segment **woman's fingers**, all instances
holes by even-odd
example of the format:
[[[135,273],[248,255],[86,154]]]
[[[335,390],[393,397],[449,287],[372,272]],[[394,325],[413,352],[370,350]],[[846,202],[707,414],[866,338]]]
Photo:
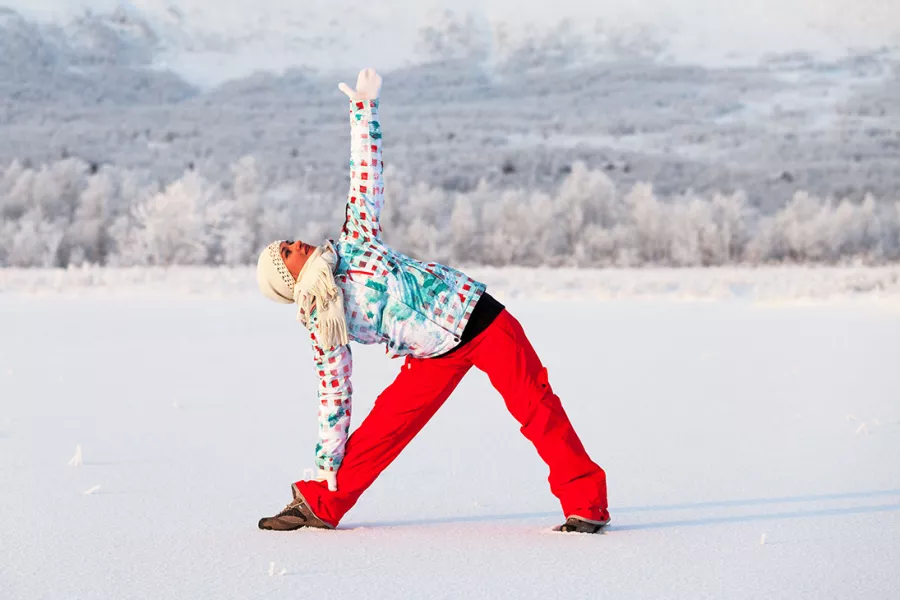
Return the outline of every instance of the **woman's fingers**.
[[[348,84],[342,82],[337,87],[352,100],[365,99],[374,99],[378,97],[382,83],[382,78],[373,68],[368,68],[361,71],[358,76],[356,90],[352,89]]]
[[[341,82],[338,86],[341,91],[345,94],[351,99],[355,99],[356,94],[354,90],[350,88],[348,84]]]

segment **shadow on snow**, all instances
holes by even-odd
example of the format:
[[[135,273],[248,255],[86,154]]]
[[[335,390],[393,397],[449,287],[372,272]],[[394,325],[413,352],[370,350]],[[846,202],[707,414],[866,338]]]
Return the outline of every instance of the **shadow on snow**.
[[[803,518],[852,515],[900,511],[900,503],[834,508],[806,509],[773,513],[748,514],[729,516],[681,519],[644,523],[625,524],[617,517],[622,514],[722,508],[863,499],[896,496],[900,496],[900,489],[830,494],[717,501],[663,505],[622,507],[611,507],[612,521],[611,528],[619,531],[656,529]],[[546,519],[554,517],[561,518],[561,512],[542,512],[538,513],[516,513],[496,515],[475,515],[352,524],[347,529],[362,527],[383,527],[428,526],[462,523],[482,523],[512,520]]]

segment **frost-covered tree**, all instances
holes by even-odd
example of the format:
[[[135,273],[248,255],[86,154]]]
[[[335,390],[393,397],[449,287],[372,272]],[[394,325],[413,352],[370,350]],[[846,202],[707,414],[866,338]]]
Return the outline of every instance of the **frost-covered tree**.
[[[61,222],[46,219],[39,208],[33,208],[16,221],[5,221],[0,228],[0,261],[4,264],[15,267],[51,267],[58,266],[58,253],[60,244],[64,236],[64,227]]]
[[[5,219],[18,220],[28,209],[34,205],[31,192],[36,174],[34,170],[25,168],[18,161],[14,161],[4,171],[3,175],[0,179],[0,215]]]
[[[454,262],[468,261],[473,262],[480,253],[478,222],[479,218],[476,214],[471,200],[467,195],[457,194],[455,198],[450,218],[451,256]]]
[[[604,172],[576,163],[557,188],[546,191],[533,187],[508,188],[482,180],[473,188],[452,191],[392,170],[381,223],[386,242],[416,257],[459,264],[577,266],[703,266],[797,262],[831,264],[852,261],[875,263],[900,260],[900,205],[865,197],[861,202],[823,198],[801,191],[783,208],[765,216],[749,205],[744,192],[706,196],[689,192],[676,197],[660,197],[650,183],[639,183],[623,193]],[[17,161],[0,169],[0,266],[139,265],[205,264],[218,265],[253,264],[262,246],[274,239],[304,239],[313,243],[337,236],[344,217],[344,195],[311,190],[308,169],[299,169],[294,180],[273,180],[253,157],[240,160],[224,172],[189,169],[171,182],[159,182],[147,173],[108,165],[99,168],[74,158],[35,167]]]
[[[65,263],[75,265],[86,263],[93,264],[104,264],[107,255],[109,242],[107,229],[109,222],[109,205],[119,197],[119,187],[116,178],[108,168],[87,179],[85,189],[81,192],[71,223],[68,228],[64,239]]]
[[[900,260],[900,200],[887,205],[883,205],[880,214],[881,231],[882,255],[884,259],[895,261]]]
[[[196,173],[188,172],[180,179],[135,207],[128,216],[119,217],[125,221],[117,231],[119,237],[115,240],[118,248],[117,263],[124,265],[147,265],[168,266],[178,264],[202,264],[207,262],[215,236],[210,234],[208,207],[212,201],[215,191],[212,185]]]
[[[624,201],[628,215],[629,237],[626,243],[630,246],[630,250],[634,252],[641,264],[664,264],[670,257],[670,225],[667,221],[664,214],[664,208],[654,194],[652,184],[641,183],[634,186],[632,190],[625,196]]]
[[[730,194],[715,194],[712,199],[712,217],[715,224],[715,239],[711,240],[709,250],[710,260],[709,264],[720,265],[729,264],[743,260],[747,242],[750,236],[749,225],[757,219],[754,211],[749,207],[746,194],[741,191]]]

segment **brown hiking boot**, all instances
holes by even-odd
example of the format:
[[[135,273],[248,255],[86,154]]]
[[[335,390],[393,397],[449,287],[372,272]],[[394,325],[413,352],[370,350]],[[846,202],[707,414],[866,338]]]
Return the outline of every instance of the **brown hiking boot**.
[[[317,517],[307,505],[295,486],[292,485],[293,500],[277,515],[260,519],[258,525],[260,529],[267,530],[287,531],[305,528],[335,529]]]
[[[599,521],[590,520],[577,516],[569,516],[565,523],[554,529],[557,531],[579,533],[600,533],[610,522],[609,518]]]

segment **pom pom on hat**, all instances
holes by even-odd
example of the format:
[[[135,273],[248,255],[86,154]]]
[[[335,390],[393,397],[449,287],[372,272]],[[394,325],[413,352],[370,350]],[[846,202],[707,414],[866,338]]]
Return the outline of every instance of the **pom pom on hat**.
[[[266,297],[278,303],[289,304],[293,303],[295,281],[284,262],[281,255],[280,248],[282,241],[277,241],[264,248],[259,257],[257,267],[257,280],[260,290]]]

